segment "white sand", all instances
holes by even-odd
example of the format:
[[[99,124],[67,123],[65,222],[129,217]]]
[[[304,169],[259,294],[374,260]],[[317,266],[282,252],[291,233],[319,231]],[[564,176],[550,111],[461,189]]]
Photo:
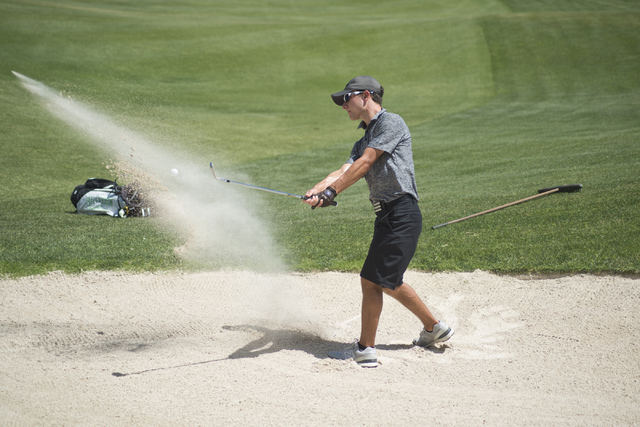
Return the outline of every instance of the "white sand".
[[[479,271],[465,274],[407,273],[405,278],[426,301],[434,313],[457,330],[450,342],[427,350],[410,345],[420,328],[415,319],[396,302],[387,298],[378,334],[379,368],[362,369],[353,362],[328,359],[325,353],[342,347],[359,336],[360,289],[357,274],[262,275],[248,272],[217,272],[194,274],[156,274],[89,273],[73,277],[59,273],[0,282],[0,425],[94,426],[337,425],[399,425],[640,426],[640,281],[631,278],[583,276],[536,279],[497,276]]]

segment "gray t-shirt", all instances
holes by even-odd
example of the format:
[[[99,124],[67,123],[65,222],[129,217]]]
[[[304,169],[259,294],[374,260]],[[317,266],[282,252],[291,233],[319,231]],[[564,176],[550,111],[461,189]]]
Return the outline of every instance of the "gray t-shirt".
[[[365,129],[365,134],[362,139],[356,142],[347,163],[353,163],[363,155],[366,148],[369,147],[385,151],[364,176],[369,188],[371,202],[391,202],[405,194],[409,194],[418,200],[417,190],[412,152],[410,131],[404,121],[399,115],[388,112],[383,108],[366,127],[364,121],[359,126]]]

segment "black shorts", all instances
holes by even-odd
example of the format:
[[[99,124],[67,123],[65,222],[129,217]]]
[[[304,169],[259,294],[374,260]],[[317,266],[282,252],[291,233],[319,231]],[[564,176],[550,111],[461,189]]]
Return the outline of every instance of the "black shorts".
[[[417,201],[411,195],[406,195],[384,206],[382,210],[376,214],[373,239],[370,245],[369,251],[360,274],[361,277],[385,288],[394,289],[403,283],[403,275],[415,253],[422,228],[422,216]]]

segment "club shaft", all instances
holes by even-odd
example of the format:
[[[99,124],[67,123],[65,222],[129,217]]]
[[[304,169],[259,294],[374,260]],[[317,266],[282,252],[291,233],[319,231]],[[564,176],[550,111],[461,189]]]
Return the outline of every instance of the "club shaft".
[[[296,198],[304,200],[306,196],[298,195],[294,194],[280,191],[266,188],[248,184],[217,177],[212,162],[210,162],[210,167],[212,171],[214,178],[221,181],[238,185],[258,190],[264,191]]]
[[[305,196],[293,194],[280,191],[266,188],[238,182],[229,180],[224,178],[216,178],[221,181],[238,185],[254,189],[273,193],[287,196],[294,197],[299,199],[303,199],[304,197]]]

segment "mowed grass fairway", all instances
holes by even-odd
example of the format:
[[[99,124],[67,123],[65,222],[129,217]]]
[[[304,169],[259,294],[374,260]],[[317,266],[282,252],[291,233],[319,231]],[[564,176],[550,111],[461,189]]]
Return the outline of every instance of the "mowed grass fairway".
[[[84,103],[145,135],[161,135],[157,143],[171,145],[202,159],[203,170],[214,159],[225,177],[248,176],[255,185],[301,194],[344,161],[361,133],[329,96],[357,74],[374,75],[385,88],[384,107],[403,116],[411,130],[424,229],[412,268],[429,271],[471,271],[477,269],[505,273],[601,273],[638,274],[640,268],[640,3],[634,0],[376,1],[301,0],[297,1],[71,1],[33,2],[0,0],[0,177],[0,274],[19,276],[58,270],[73,272],[96,269],[152,270],[194,267],[174,256],[173,247],[184,243],[170,230],[158,229],[156,219],[119,219],[71,215],[70,191],[91,176],[109,177],[104,164],[114,157],[47,112],[10,71],[16,71]],[[258,214],[268,225],[284,258],[292,269],[357,271],[367,252],[374,217],[363,181],[339,196],[340,207],[313,211],[293,199],[238,189],[266,201]],[[539,188],[572,183],[584,184],[580,193],[552,195],[433,231],[430,227],[536,194]]]

